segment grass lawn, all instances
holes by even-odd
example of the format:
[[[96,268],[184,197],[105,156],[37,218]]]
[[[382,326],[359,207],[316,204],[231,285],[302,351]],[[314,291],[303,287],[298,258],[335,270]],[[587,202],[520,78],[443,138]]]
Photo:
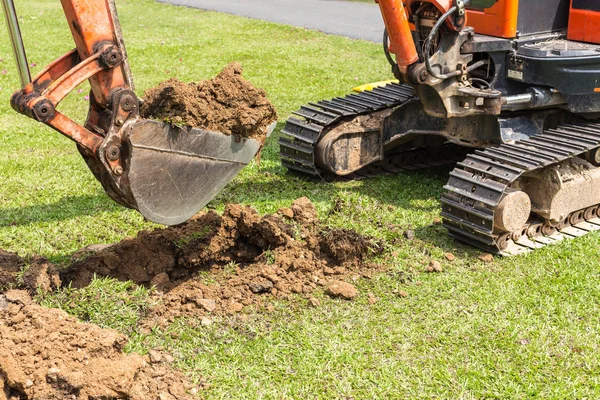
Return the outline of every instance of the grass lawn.
[[[391,272],[357,284],[363,295],[353,303],[322,298],[322,307],[309,309],[302,301],[277,303],[274,313],[250,315],[246,322],[224,319],[208,327],[192,329],[182,320],[164,330],[145,335],[135,332],[135,311],[145,308],[146,291],[136,292],[135,299],[98,307],[96,293],[120,300],[129,286],[101,280],[81,293],[49,299],[47,304],[64,307],[132,335],[130,350],[143,352],[156,346],[171,350],[180,368],[193,379],[206,378],[211,386],[200,394],[207,399],[289,399],[520,398],[570,399],[600,398],[600,235],[595,234],[517,258],[496,259],[491,265],[478,261],[479,252],[448,239],[445,230],[432,222],[439,217],[440,196],[448,171],[417,172],[350,183],[313,183],[288,175],[278,162],[277,132],[268,142],[260,165],[252,164],[235,179],[209,206],[221,210],[227,202],[251,204],[260,212],[273,212],[304,194],[310,198],[324,217],[336,202],[343,208],[326,219],[330,226],[353,228],[391,243],[385,259]],[[390,78],[389,69],[379,45],[228,15],[170,6],[147,0],[126,0],[118,4],[138,93],[173,75],[188,81],[210,78],[231,60],[243,63],[246,77],[267,91],[279,111],[282,123],[303,102],[341,95],[357,84]],[[113,242],[151,227],[137,213],[112,203],[89,172],[72,143],[47,128],[13,112],[8,103],[11,92],[19,86],[8,39],[0,44],[0,248],[26,255],[41,254],[60,264],[75,250],[88,244]],[[58,0],[25,0],[17,4],[30,62],[36,71],[73,46]],[[60,105],[63,111],[81,121],[86,117],[86,85]],[[426,275],[422,269],[432,258],[442,262],[444,273]],[[406,241],[400,232],[410,228],[417,233],[414,241]],[[365,294],[372,291],[380,300],[374,305],[368,305]],[[458,256],[454,263],[444,260],[445,251]],[[396,296],[399,290],[407,291],[407,298]],[[123,318],[114,318],[115,312],[123,312]]]

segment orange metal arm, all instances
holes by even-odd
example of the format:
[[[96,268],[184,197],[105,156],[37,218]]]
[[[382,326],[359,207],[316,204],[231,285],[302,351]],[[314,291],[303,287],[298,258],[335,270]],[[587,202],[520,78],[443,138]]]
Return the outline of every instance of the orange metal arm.
[[[104,0],[60,0],[81,60],[91,57],[101,49],[99,48],[107,43],[121,48],[121,59],[125,58],[124,50],[120,43],[111,12],[111,7],[114,7],[114,1]],[[108,101],[110,91],[117,87],[131,88],[131,82],[127,82],[126,64],[122,62],[120,66],[100,72],[90,78],[90,83],[95,100],[99,104],[105,106]]]
[[[406,73],[407,68],[418,61],[419,57],[417,51],[412,35],[405,8],[401,0],[375,0],[379,5],[390,40],[391,44],[390,51],[396,55],[396,60],[402,72]]]
[[[118,90],[133,89],[113,0],[90,1],[86,0],[60,0],[77,48],[57,59],[36,76],[32,83],[13,95],[11,102],[16,110],[48,125],[76,142],[91,156],[95,155],[100,147],[109,128],[106,123],[101,125],[101,116],[108,107],[112,96]],[[69,93],[88,79],[92,89],[89,113],[86,128],[56,110],[58,105]],[[94,127],[94,132],[87,128]],[[104,129],[97,126],[103,125]]]

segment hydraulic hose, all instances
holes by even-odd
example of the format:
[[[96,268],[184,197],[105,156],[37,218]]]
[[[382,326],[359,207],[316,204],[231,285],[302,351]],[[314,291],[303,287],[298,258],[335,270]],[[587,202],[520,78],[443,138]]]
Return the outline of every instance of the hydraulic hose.
[[[439,74],[433,70],[430,63],[430,59],[431,43],[437,34],[439,30],[443,23],[445,23],[446,19],[456,11],[458,7],[454,6],[441,16],[433,27],[427,38],[425,42],[424,49],[424,55],[426,67],[429,74],[436,78],[441,80],[445,80],[451,77],[459,76],[462,72],[457,70],[448,74]]]
[[[384,53],[389,64],[393,67],[397,66],[397,64],[392,57],[389,50],[389,36],[387,30],[388,29],[384,29],[383,38],[383,43]]]

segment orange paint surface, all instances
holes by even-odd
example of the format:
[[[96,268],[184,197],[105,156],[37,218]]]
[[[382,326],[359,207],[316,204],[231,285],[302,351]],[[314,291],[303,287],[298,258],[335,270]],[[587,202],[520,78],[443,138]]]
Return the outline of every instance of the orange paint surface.
[[[397,62],[400,67],[406,67],[414,63],[419,59],[415,44],[412,35],[406,12],[403,3],[399,0],[378,0],[378,2],[390,40],[391,46],[390,51],[395,54],[397,58]]]
[[[569,40],[579,41],[600,44],[600,12],[585,10],[574,9],[572,8],[570,13],[568,35]]]
[[[516,37],[517,31],[517,24],[519,0],[500,0],[491,7],[482,11],[476,10],[468,10],[468,25],[474,28],[476,33],[505,38],[512,38]]]

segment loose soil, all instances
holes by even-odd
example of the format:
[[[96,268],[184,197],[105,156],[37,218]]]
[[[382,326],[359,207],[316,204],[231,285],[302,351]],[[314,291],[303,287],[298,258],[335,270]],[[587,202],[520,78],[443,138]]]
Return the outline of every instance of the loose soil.
[[[333,282],[373,274],[373,266],[363,262],[367,255],[381,251],[381,245],[350,230],[324,229],[318,219],[315,207],[306,197],[295,201],[290,208],[282,209],[277,214],[261,216],[252,208],[239,205],[228,205],[222,215],[210,212],[180,226],[140,233],[138,237],[115,244],[75,263],[61,275],[63,279],[74,287],[86,287],[95,276],[108,276],[158,288],[160,303],[150,311],[143,324],[148,327],[171,323],[176,317],[233,314],[250,305],[263,306],[266,299],[280,298],[287,299],[294,294],[300,294],[310,299],[315,291],[325,289]]]
[[[131,280],[141,285],[155,287],[156,305],[144,317],[139,327],[142,331],[157,326],[166,326],[179,317],[190,317],[189,321],[206,324],[215,316],[231,315],[262,308],[269,309],[272,300],[305,297],[309,306],[319,306],[320,302],[313,296],[318,292],[349,300],[361,295],[351,283],[361,277],[370,277],[377,267],[364,261],[368,255],[381,251],[382,245],[353,231],[324,228],[319,221],[315,207],[306,197],[272,215],[261,216],[249,206],[229,205],[221,215],[211,210],[180,226],[140,232],[138,236],[109,246],[88,247],[73,254],[75,261],[59,274],[54,266],[40,256],[24,261],[14,253],[0,251],[0,399],[184,399],[191,387],[179,373],[172,371],[168,363],[158,362],[171,357],[125,355],[122,350],[128,338],[113,331],[82,323],[58,310],[39,307],[31,301],[30,295],[56,290],[59,286],[86,287],[95,276]],[[18,287],[25,290],[5,290]]]
[[[61,310],[43,308],[33,303],[26,291],[12,290],[0,296],[0,400],[23,400],[27,399],[46,400],[83,399],[122,399],[141,400],[152,399],[171,400],[192,398],[185,393],[192,389],[180,372],[173,371],[167,363],[151,363],[150,358],[135,354],[125,355],[122,350],[128,339],[118,332],[79,322]]]
[[[197,83],[184,83],[175,78],[161,83],[154,88],[147,90],[143,96],[145,101],[141,108],[141,114],[143,118],[156,119],[175,124],[195,127],[231,135],[239,135],[264,141],[268,126],[278,119],[275,108],[268,99],[264,90],[255,87],[242,76],[242,66],[237,63],[231,63],[215,78]]]
[[[56,268],[44,258],[37,256],[33,257],[28,263],[16,254],[0,250],[0,293],[4,290],[18,287],[29,291],[34,294],[39,291],[44,292],[50,292],[61,287],[61,280],[58,272]]]

